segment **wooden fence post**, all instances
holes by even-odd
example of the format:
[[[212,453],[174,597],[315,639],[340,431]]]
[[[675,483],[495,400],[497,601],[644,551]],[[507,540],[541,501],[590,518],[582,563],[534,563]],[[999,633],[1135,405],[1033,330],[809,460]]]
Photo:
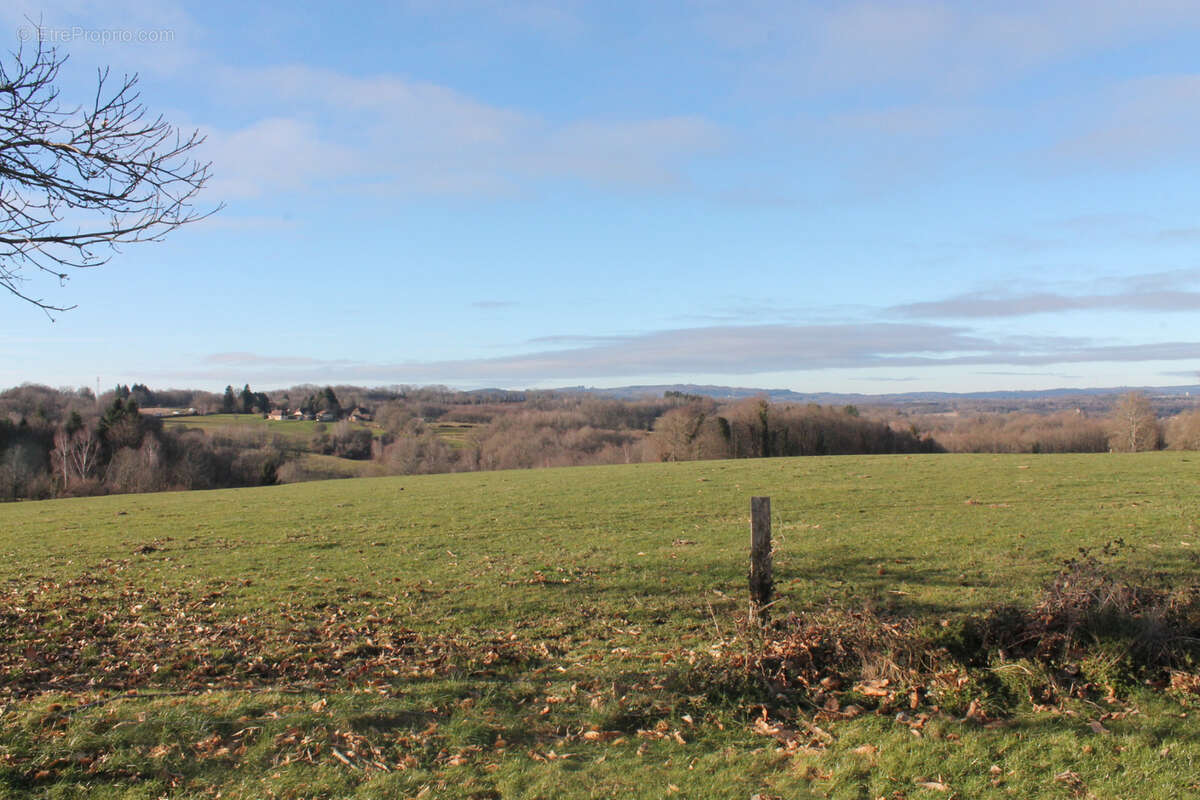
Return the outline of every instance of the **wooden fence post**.
[[[773,588],[771,530],[771,502],[769,497],[751,497],[751,557],[749,580],[751,607],[751,616],[758,621],[765,622],[767,618],[767,608],[772,600]]]

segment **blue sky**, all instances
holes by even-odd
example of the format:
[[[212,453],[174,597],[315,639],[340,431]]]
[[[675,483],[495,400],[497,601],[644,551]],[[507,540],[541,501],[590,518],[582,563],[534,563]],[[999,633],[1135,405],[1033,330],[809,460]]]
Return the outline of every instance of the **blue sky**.
[[[182,128],[203,130],[214,175],[200,205],[226,204],[220,213],[156,243],[128,246],[103,267],[74,275],[66,285],[30,283],[36,297],[79,307],[54,319],[10,297],[0,318],[0,386],[30,381],[71,386],[140,381],[158,387],[282,386],[300,382],[519,387],[697,382],[816,391],[882,392],[1196,383],[1200,360],[1200,9],[1192,2],[785,2],[545,3],[416,0],[335,10],[325,3],[17,2],[0,11],[11,49],[33,21],[52,31],[64,54],[63,98],[87,100],[98,65],[140,74],[144,102]]]

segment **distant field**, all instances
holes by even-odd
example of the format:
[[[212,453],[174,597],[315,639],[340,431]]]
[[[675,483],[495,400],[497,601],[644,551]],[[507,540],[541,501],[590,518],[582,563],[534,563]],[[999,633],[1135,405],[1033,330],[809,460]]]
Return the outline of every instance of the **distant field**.
[[[310,420],[269,420],[255,414],[217,414],[213,415],[174,418],[168,417],[162,419],[167,428],[199,430],[209,434],[230,430],[262,432],[268,437],[279,437],[292,447],[304,451],[308,451],[313,438],[322,430],[332,434],[334,427],[340,423],[320,423]],[[372,461],[350,459],[313,452],[303,452],[297,459],[305,480],[319,479],[356,478],[370,473]],[[350,423],[351,427],[369,429],[376,437],[383,433],[382,429],[361,423]]]
[[[262,430],[272,436],[280,436],[296,444],[307,444],[318,432],[317,425],[323,425],[325,430],[330,431],[339,423],[320,423],[310,420],[268,420],[257,414],[215,414],[202,416],[182,417],[162,417],[164,425],[169,428],[190,428],[210,432],[217,429],[228,428]],[[380,430],[366,424],[350,423],[351,427],[372,429],[378,436]]]
[[[318,479],[351,478],[357,478],[367,476],[374,466],[373,462],[366,460],[356,460],[315,453],[305,453],[300,458],[300,463],[306,474]]]
[[[265,431],[269,436],[280,436],[297,446],[306,446],[318,432],[317,425],[324,425],[324,429],[331,432],[336,423],[320,423],[310,420],[268,420],[256,414],[214,414],[201,416],[179,417],[162,417],[164,425],[174,429],[189,428],[210,432],[227,428]],[[449,422],[430,422],[427,427],[436,436],[454,448],[463,448],[471,444],[473,432],[486,426],[475,423]],[[365,423],[350,423],[352,427],[371,430],[376,437],[385,432],[377,426]]]
[[[452,447],[461,448],[469,446],[472,441],[472,436],[476,430],[487,427],[477,423],[453,422],[432,422],[427,425],[433,434],[444,441]]]
[[[701,668],[712,645],[732,637],[744,608],[750,495],[773,497],[779,617],[834,604],[920,616],[933,624],[1008,602],[1025,603],[1075,550],[1123,537],[1122,561],[1189,583],[1200,573],[1200,459],[1164,451],[1138,455],[837,457],[705,462],[361,479],[251,489],[63,500],[0,505],[0,571],[6,639],[0,646],[0,797],[272,797],[888,797],[1196,797],[1200,789],[1200,702],[1128,686],[1123,706],[1081,701],[1051,712],[1026,704],[1013,720],[991,728],[950,716],[917,733],[887,714],[823,724],[827,736],[788,750],[753,725],[760,712],[753,695]]]

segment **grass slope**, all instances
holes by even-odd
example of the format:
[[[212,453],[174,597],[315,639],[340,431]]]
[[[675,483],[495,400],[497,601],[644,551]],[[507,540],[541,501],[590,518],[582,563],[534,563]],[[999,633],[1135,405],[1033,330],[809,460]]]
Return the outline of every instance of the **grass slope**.
[[[162,418],[165,427],[177,429],[194,429],[209,433],[225,431],[260,431],[271,437],[278,436],[292,444],[305,447],[321,430],[332,432],[337,423],[322,423],[312,420],[269,420],[257,414],[213,414],[212,415],[181,417],[166,417]],[[372,430],[375,436],[383,431],[372,426],[361,423],[348,423],[351,428],[360,428]]]
[[[0,738],[0,797],[52,796],[395,797],[943,797],[1196,796],[1200,762],[1199,709],[1186,699],[1130,688],[1132,707],[1114,718],[1084,704],[1051,714],[1026,709],[1002,729],[946,718],[918,737],[889,717],[870,714],[831,726],[832,742],[788,752],[753,728],[754,703],[692,667],[697,655],[728,635],[744,605],[749,496],[773,497],[779,615],[835,602],[941,619],[1011,601],[1028,602],[1065,556],[1119,537],[1133,546],[1125,559],[1189,582],[1197,574],[1200,464],[1176,453],[1138,455],[841,457],[663,464],[334,481],[252,489],[63,500],[0,506],[0,577],[6,633]]]
[[[437,437],[453,448],[459,449],[471,446],[477,433],[485,428],[485,425],[478,423],[450,422],[434,422],[428,424],[428,429]]]
[[[369,473],[374,465],[371,461],[345,458],[313,452],[309,452],[314,438],[322,432],[332,433],[339,423],[321,423],[310,420],[270,420],[256,414],[215,414],[202,416],[163,418],[164,426],[177,431],[198,430],[210,436],[221,434],[250,434],[280,441],[287,446],[302,451],[297,460],[305,480],[314,480],[361,477]],[[347,423],[351,428],[371,430],[374,437],[382,436],[382,429],[360,423]]]

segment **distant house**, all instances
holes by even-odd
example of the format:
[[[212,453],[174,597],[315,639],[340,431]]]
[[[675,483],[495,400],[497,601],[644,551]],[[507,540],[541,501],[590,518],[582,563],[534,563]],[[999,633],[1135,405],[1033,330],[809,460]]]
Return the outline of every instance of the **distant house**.
[[[197,414],[196,409],[192,408],[185,409],[160,407],[148,407],[140,409],[141,414],[147,416],[163,417],[174,416],[192,416]]]
[[[324,422],[336,422],[339,418],[337,413],[329,410],[326,410],[319,413],[316,417],[317,421]]]
[[[267,416],[267,419],[272,420],[283,420],[291,417],[286,409],[278,409],[278,408],[270,411]]]
[[[352,422],[369,422],[373,420],[373,416],[368,412],[360,408],[356,407],[347,417],[348,420]]]

